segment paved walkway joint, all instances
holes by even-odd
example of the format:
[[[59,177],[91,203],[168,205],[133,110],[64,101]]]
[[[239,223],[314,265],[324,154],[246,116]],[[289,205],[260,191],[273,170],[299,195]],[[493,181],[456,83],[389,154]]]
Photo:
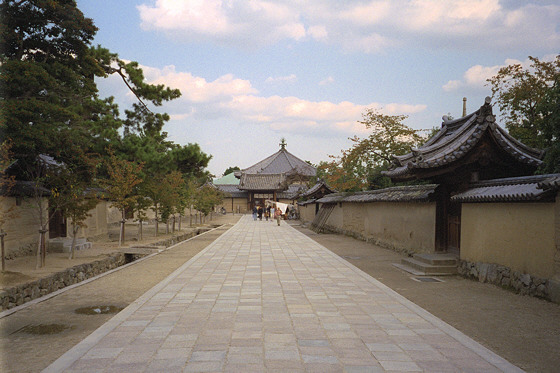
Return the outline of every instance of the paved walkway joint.
[[[233,372],[437,372],[522,372],[519,369],[421,308],[407,300],[284,222],[278,227],[276,222],[254,221],[251,216],[244,216],[233,228],[49,366],[44,372]]]

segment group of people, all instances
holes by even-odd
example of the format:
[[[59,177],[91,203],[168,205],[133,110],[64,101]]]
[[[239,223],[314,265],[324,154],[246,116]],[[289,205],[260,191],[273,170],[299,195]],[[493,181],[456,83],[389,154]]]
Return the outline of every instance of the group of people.
[[[262,221],[263,215],[264,215],[266,221],[270,220],[271,222],[273,218],[277,221],[278,226],[279,225],[282,217],[282,211],[270,205],[265,206],[267,207],[257,206],[253,207],[253,218],[256,222],[257,218]]]

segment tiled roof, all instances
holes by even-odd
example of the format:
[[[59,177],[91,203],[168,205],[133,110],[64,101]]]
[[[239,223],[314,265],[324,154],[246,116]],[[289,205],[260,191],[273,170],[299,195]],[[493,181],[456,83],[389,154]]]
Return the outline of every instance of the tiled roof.
[[[541,164],[545,152],[524,145],[512,137],[508,133],[495,123],[495,117],[492,113],[492,107],[488,97],[483,105],[477,111],[460,119],[443,122],[441,130],[422,146],[405,155],[394,157],[394,164],[392,170],[381,172],[386,176],[400,180],[414,178],[414,170],[438,168],[454,162],[462,158],[482,140],[484,133],[489,133],[493,139],[503,150],[520,163],[537,168]]]
[[[554,174],[549,176],[552,176],[548,178],[539,183],[539,188],[546,189],[552,189],[556,190],[560,189],[560,174]]]
[[[300,195],[301,198],[305,198],[311,196],[321,190],[321,188],[325,188],[325,190],[329,193],[325,193],[327,194],[336,193],[336,190],[332,189],[325,181],[321,180],[303,194]]]
[[[240,198],[246,198],[247,196],[247,192],[245,191],[239,190],[238,185],[230,184],[218,184],[216,185],[215,185],[217,189],[226,194],[227,197]]]
[[[543,175],[489,180],[473,184],[466,190],[451,197],[451,201],[458,202],[506,202],[529,201],[538,201],[554,196],[556,192],[560,189],[560,174],[550,174],[548,175]]]
[[[347,203],[388,202],[426,202],[432,200],[432,196],[437,186],[436,184],[429,184],[425,185],[418,185],[394,187],[376,190],[352,193],[338,193],[330,194],[317,200],[318,203],[334,203],[343,202]]]
[[[316,169],[312,166],[287,151],[286,149],[282,148],[277,152],[252,166],[240,171],[236,171],[235,175],[239,177],[243,174],[298,174],[306,176],[316,176]]]
[[[214,185],[224,184],[229,185],[238,185],[239,183],[239,179],[235,176],[234,172],[232,172],[228,174],[223,176],[224,177],[214,179],[213,182]]]
[[[245,173],[241,175],[239,187],[240,190],[272,190],[281,191],[287,189],[286,180],[286,174],[245,174]]]
[[[303,184],[293,184],[289,185],[288,189],[277,194],[278,199],[279,198],[288,199],[298,199],[301,194],[306,192],[307,190],[307,186]]]
[[[16,181],[8,191],[7,185],[0,185],[0,195],[8,197],[28,197],[41,196],[46,197],[51,195],[51,191],[48,189],[41,186],[37,186],[33,181]]]

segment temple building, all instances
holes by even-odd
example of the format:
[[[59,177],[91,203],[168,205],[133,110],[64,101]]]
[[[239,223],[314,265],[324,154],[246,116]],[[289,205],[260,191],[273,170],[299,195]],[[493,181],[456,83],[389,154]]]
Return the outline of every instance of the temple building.
[[[341,233],[407,254],[395,267],[415,275],[440,276],[457,273],[466,277],[512,289],[522,294],[529,294],[560,303],[560,174],[534,175],[544,158],[545,152],[525,146],[497,125],[489,97],[478,110],[453,121],[444,116],[440,130],[423,145],[407,154],[394,157],[394,165],[384,173],[396,182],[418,180],[423,182],[418,185],[408,185],[351,193],[332,193],[318,199],[299,203],[302,222],[318,232],[324,231]]]
[[[249,167],[239,171],[235,171],[234,175],[238,183],[223,184],[220,180],[225,179],[231,179],[231,175],[225,175],[223,178],[215,181],[214,185],[226,195],[223,206],[228,212],[241,213],[251,211],[254,206],[264,206],[267,201],[275,201],[289,204],[293,204],[300,194],[304,193],[308,190],[307,183],[316,177],[316,168],[305,162],[286,150],[287,143],[282,139],[279,151]]]
[[[513,194],[510,198],[528,193],[530,188],[535,187],[537,181],[530,182],[519,179],[511,179],[533,175],[544,157],[544,151],[531,148],[523,144],[512,137],[496,123],[496,119],[492,112],[491,99],[487,97],[484,104],[475,112],[455,120],[448,120],[444,116],[441,129],[423,145],[407,154],[394,157],[393,168],[383,173],[394,181],[427,180],[438,185],[435,191],[436,209],[436,251],[459,251],[460,245],[461,203],[466,199],[461,196],[463,192],[472,197],[472,188],[476,188],[482,181],[494,186],[493,193],[500,193],[496,187],[502,185]],[[488,201],[499,201],[498,196],[486,195]]]

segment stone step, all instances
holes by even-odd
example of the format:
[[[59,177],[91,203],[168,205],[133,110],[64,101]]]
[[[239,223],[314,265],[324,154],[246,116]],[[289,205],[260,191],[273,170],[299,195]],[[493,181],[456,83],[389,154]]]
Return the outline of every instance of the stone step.
[[[456,264],[452,265],[435,265],[427,263],[423,261],[412,258],[406,258],[401,260],[401,264],[413,268],[415,271],[424,275],[452,275],[457,273],[457,268]]]
[[[424,263],[436,266],[457,266],[457,256],[453,254],[435,253],[423,253],[421,254],[413,254],[413,258]]]
[[[48,240],[48,250],[51,252],[58,252],[69,253],[71,250],[72,238],[56,238]],[[92,247],[92,243],[87,241],[85,238],[77,238],[75,244],[75,250],[79,251],[80,250],[90,249]]]

